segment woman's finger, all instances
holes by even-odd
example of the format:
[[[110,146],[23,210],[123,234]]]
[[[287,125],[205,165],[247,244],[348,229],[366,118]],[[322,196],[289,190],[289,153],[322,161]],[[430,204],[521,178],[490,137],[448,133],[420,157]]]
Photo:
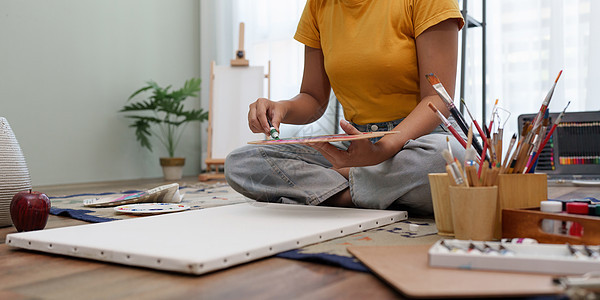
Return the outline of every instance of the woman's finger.
[[[335,168],[339,168],[344,167],[343,162],[343,158],[347,155],[346,151],[341,150],[327,142],[320,142],[318,143],[313,143],[307,144],[311,147],[315,149],[321,153]]]
[[[344,132],[350,135],[355,135],[360,134],[362,133],[347,121],[345,120],[340,120],[340,125]]]

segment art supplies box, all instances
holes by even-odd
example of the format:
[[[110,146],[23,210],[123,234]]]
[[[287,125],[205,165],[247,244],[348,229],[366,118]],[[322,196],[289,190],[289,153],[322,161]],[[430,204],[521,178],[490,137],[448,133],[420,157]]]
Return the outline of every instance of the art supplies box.
[[[439,241],[430,248],[428,254],[429,267],[439,267],[480,270],[508,271],[552,274],[557,275],[581,275],[593,271],[600,270],[600,258],[594,258],[587,256],[583,245],[572,246],[575,250],[579,251],[579,255],[573,255],[566,244],[516,244],[496,242],[484,242],[449,239]],[[486,245],[496,250],[503,246],[506,250],[504,254],[499,251],[468,251],[471,244],[475,245],[478,249],[485,249]],[[588,246],[597,253],[600,246]],[[447,249],[454,248],[454,250]]]
[[[600,216],[595,216],[561,213],[541,212],[538,207],[528,209],[504,209],[502,212],[503,217],[502,230],[502,236],[505,238],[527,237],[535,239],[541,243],[550,243],[557,244],[562,243],[596,245],[600,244]],[[543,220],[565,224],[573,224],[577,223],[581,228],[581,236],[556,233],[543,232],[542,225]]]

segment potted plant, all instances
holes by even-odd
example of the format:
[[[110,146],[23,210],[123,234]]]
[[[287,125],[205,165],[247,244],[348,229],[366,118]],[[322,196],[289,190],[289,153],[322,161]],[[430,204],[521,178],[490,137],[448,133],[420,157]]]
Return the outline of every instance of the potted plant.
[[[135,128],[135,134],[142,147],[152,151],[151,137],[155,136],[167,150],[169,157],[160,158],[160,162],[163,169],[163,173],[166,180],[176,180],[181,179],[183,166],[186,158],[175,157],[175,151],[186,125],[195,121],[201,122],[208,119],[208,113],[201,109],[185,110],[183,102],[189,97],[196,97],[200,89],[201,79],[193,78],[186,81],[183,87],[177,90],[171,90],[171,85],[163,88],[153,81],[148,81],[147,85],[134,92],[127,101],[131,100],[143,92],[152,91],[151,95],[145,98],[129,104],[123,107],[119,112],[136,113],[125,116],[133,120],[130,126]]]

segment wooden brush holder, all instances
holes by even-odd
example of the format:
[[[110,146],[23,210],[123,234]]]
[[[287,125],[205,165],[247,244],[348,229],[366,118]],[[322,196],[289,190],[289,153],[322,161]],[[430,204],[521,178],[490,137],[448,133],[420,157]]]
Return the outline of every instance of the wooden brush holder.
[[[494,238],[498,239],[502,238],[502,223],[503,225],[502,212],[503,209],[514,209],[539,207],[541,201],[547,200],[547,174],[502,174],[498,176],[498,202],[496,218],[496,224]]]

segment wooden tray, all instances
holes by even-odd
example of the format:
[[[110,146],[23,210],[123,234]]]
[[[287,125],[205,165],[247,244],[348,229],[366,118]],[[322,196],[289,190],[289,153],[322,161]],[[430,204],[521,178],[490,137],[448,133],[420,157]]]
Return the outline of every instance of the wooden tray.
[[[502,209],[502,238],[532,238],[541,243],[563,244],[564,243],[594,245],[600,245],[600,217],[593,216],[559,213],[549,213],[539,211],[539,208],[531,208],[527,209]],[[547,233],[541,230],[541,222],[545,219],[576,222],[583,226],[583,234],[581,237],[568,235]]]

